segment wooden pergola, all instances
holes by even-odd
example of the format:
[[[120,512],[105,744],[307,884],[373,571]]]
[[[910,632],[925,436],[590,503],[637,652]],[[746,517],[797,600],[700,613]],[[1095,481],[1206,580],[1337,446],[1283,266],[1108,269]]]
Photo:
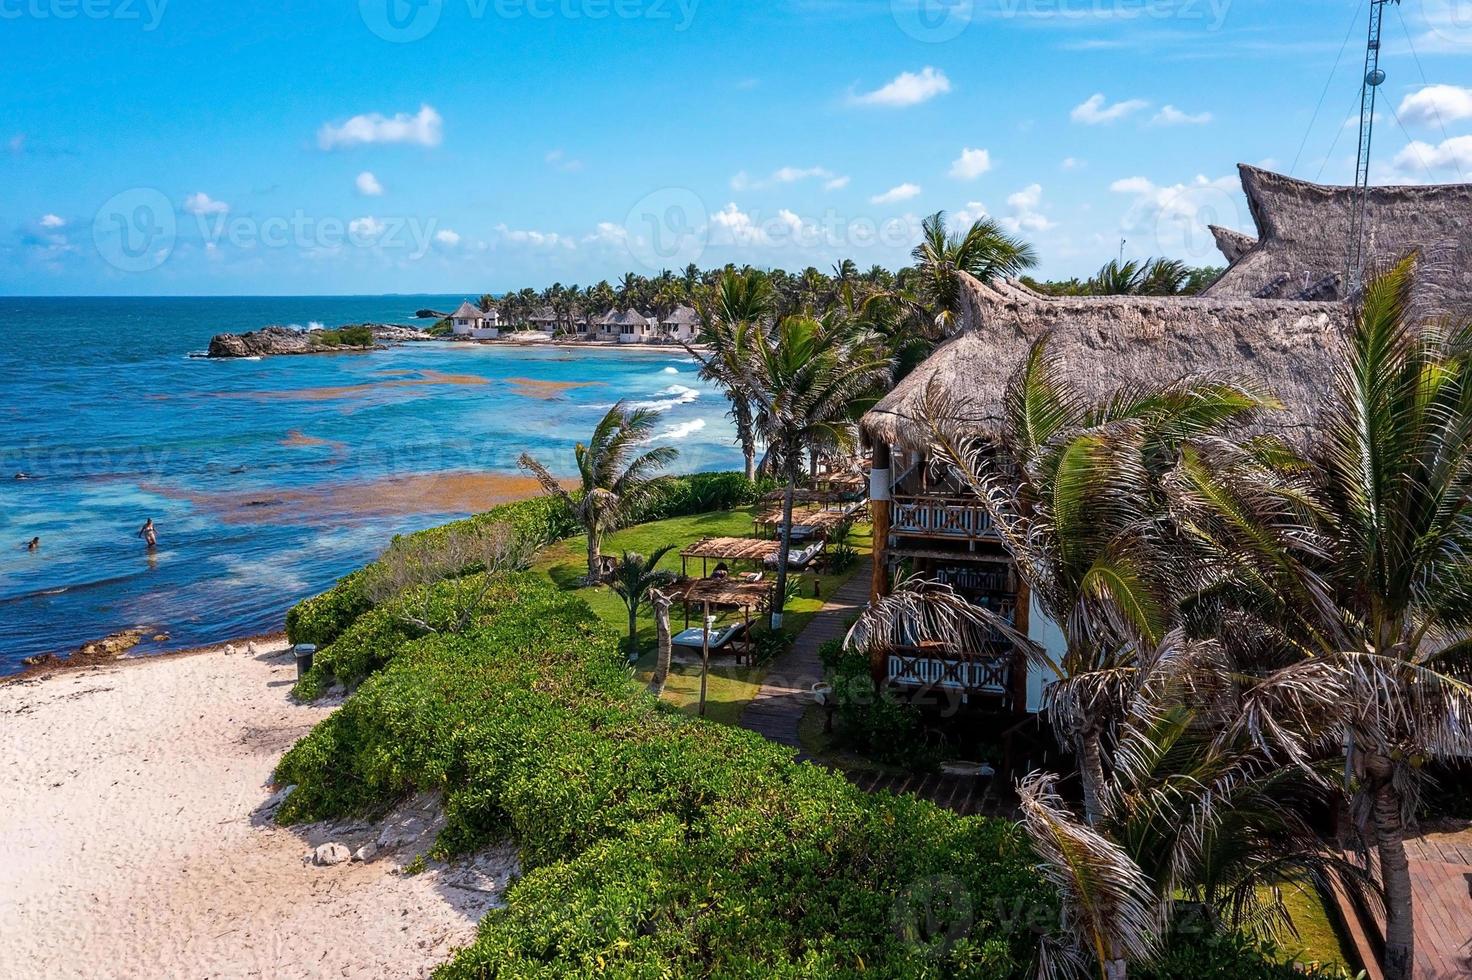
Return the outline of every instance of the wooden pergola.
[[[804,510],[800,511],[795,509],[793,515],[794,527],[812,528],[810,536],[826,540],[833,530],[843,524],[857,519],[857,511],[835,510]],[[781,529],[784,509],[780,506],[765,509],[754,517],[754,527],[757,534],[774,535]]]
[[[671,598],[682,602],[685,610],[685,626],[689,628],[691,606],[696,605],[708,610],[712,607],[737,609],[742,611],[749,630],[752,615],[765,609],[771,599],[773,583],[765,581],[746,581],[730,577],[701,579],[691,582],[682,589],[672,590],[669,594]]]
[[[702,562],[702,578],[708,577],[708,562],[712,560],[731,562],[738,561],[754,562],[760,567],[777,554],[779,546],[777,542],[752,538],[708,537],[687,547],[680,552],[682,564],[682,576],[688,576],[688,561],[692,558],[699,558]]]

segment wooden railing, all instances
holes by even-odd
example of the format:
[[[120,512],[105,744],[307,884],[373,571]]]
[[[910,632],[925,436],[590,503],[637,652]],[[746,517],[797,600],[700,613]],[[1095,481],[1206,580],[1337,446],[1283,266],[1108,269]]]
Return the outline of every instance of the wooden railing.
[[[911,648],[894,648],[887,656],[887,677],[891,683],[912,687],[934,687],[965,693],[1006,694],[1010,689],[1012,655],[999,653],[956,657],[941,651]]]
[[[989,516],[984,507],[970,499],[933,496],[896,496],[893,501],[891,528],[897,534],[926,537],[977,539],[993,539],[997,537]]]

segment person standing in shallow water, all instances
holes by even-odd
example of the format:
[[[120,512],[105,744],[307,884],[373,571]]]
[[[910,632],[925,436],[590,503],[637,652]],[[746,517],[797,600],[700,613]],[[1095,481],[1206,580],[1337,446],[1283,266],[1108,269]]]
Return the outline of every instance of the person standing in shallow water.
[[[40,544],[40,540],[39,535],[31,539],[26,545],[26,549],[29,551],[35,551],[39,550]]]
[[[145,540],[147,547],[150,551],[155,549],[157,544],[156,531],[153,520],[149,518],[138,532],[137,536]]]

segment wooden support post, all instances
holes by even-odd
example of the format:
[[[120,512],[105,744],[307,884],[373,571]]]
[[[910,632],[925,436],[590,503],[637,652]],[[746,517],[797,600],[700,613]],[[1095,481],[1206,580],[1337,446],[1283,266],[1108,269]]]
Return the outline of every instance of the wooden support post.
[[[1028,659],[1021,650],[1014,650],[1011,667],[1011,696],[1014,715],[1025,715],[1027,711],[1027,695],[1029,666]],[[1017,586],[1015,596],[1016,610],[1014,618],[1014,625],[1018,632],[1025,636],[1029,636],[1030,624],[1030,590],[1027,584],[1016,571],[1014,566],[1013,574],[1016,578]]]
[[[709,634],[710,626],[709,601],[703,603],[702,638],[702,666],[698,712],[700,717],[705,717],[706,713],[707,685],[710,649],[709,650],[710,638]]]
[[[871,601],[885,597],[889,591],[887,560],[888,541],[891,527],[891,451],[887,443],[878,443],[873,449],[870,479],[870,505],[873,530]],[[871,673],[876,687],[882,686],[888,677],[884,651],[876,651],[871,658]]]

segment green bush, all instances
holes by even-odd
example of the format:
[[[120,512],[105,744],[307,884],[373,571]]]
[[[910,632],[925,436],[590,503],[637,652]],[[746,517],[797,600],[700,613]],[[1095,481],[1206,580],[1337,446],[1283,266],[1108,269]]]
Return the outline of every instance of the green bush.
[[[1255,942],[1237,933],[1198,929],[1193,931],[1178,930],[1169,937],[1162,954],[1155,963],[1131,968],[1130,975],[1145,980],[1299,980],[1306,978],[1336,978],[1349,976],[1339,967],[1319,967],[1277,962],[1275,946]]]
[[[885,690],[876,690],[867,658],[862,654],[843,650],[840,641],[832,641],[819,652],[834,690],[835,709],[835,734],[837,743],[875,761],[918,771],[933,771],[943,758],[942,746],[928,739],[920,710]]]
[[[1035,923],[1056,921],[1056,909],[1015,828],[1006,822],[954,814],[914,798],[864,794],[835,772],[793,762],[791,752],[742,730],[700,722],[662,705],[632,684],[613,633],[579,599],[529,575],[500,576],[494,608],[464,633],[403,639],[371,621],[352,625],[342,644],[373,631],[383,646],[374,657],[383,664],[342,707],[283,757],[276,778],[298,786],[280,810],[283,823],[378,813],[413,791],[438,790],[445,793],[447,824],[435,848],[442,857],[511,838],[519,845],[525,876],[507,890],[507,907],[486,916],[476,943],[441,970],[441,977],[612,975],[832,976],[866,970],[880,976],[1020,976],[1029,971]],[[936,895],[950,911],[936,918]]]
[[[326,330],[318,331],[316,335],[318,342],[329,347],[347,346],[356,347],[370,347],[375,345],[375,339],[371,327],[364,325],[347,326],[332,330]]]
[[[763,487],[746,479],[742,473],[714,472],[673,478],[635,518],[640,523],[750,505],[763,493]],[[291,643],[311,643],[321,648],[333,642],[350,623],[373,606],[366,589],[367,577],[361,570],[346,577],[326,593],[300,602],[287,612],[286,631]],[[566,506],[557,498],[543,496],[496,506],[479,515],[408,536],[413,539],[440,539],[455,531],[475,528],[495,523],[505,524],[523,539],[537,548],[577,533],[580,529]]]

